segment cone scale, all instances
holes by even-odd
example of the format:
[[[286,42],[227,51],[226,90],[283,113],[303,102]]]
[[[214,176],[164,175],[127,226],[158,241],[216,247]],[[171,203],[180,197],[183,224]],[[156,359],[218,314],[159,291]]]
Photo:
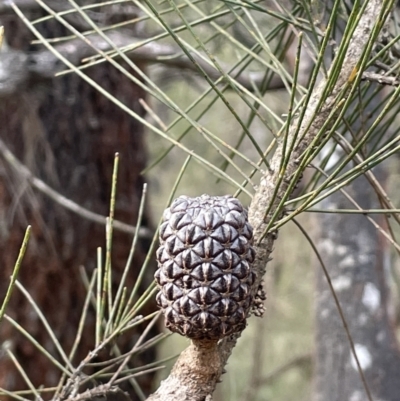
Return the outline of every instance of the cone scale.
[[[157,304],[162,309],[166,326],[172,331],[193,339],[203,339],[216,340],[242,330],[246,324],[246,318],[252,303],[251,288],[257,275],[252,267],[255,255],[252,245],[253,241],[252,229],[247,219],[247,212],[236,198],[228,195],[212,197],[207,195],[195,198],[181,196],[173,201],[170,207],[165,210],[160,228],[160,245],[157,251],[158,268],[154,276],[159,290],[156,297]]]

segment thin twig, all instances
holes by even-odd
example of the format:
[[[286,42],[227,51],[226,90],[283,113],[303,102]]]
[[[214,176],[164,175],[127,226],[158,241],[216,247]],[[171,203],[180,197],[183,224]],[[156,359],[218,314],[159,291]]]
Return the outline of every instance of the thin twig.
[[[400,85],[400,82],[397,77],[386,76],[378,73],[368,72],[364,72],[362,75],[362,80],[373,82],[377,82],[377,83],[385,85],[396,86]]]
[[[29,239],[31,231],[31,226],[28,226],[26,230],[22,244],[19,253],[18,257],[13,270],[12,274],[10,278],[10,283],[7,290],[5,297],[1,305],[0,312],[0,323],[4,315],[13,290],[18,276],[19,270],[21,266],[28,244]]]
[[[0,138],[0,154],[7,163],[23,178],[35,188],[50,198],[58,204],[78,215],[88,220],[105,226],[107,223],[107,218],[91,211],[81,206],[57,192],[41,180],[32,174],[30,170],[22,163],[17,158],[9,149],[5,143]],[[134,235],[136,231],[136,228],[125,223],[115,220],[113,223],[114,228],[119,231]],[[145,238],[153,238],[153,232],[149,229],[144,227],[140,227],[139,232],[139,236]]]
[[[92,389],[86,391],[74,397],[68,398],[68,401],[81,401],[98,399],[115,399],[129,401],[131,400],[128,394],[124,392],[118,387],[114,387],[110,388],[104,385],[99,385]]]
[[[279,377],[293,368],[300,367],[307,365],[311,365],[312,361],[312,353],[304,353],[304,354],[296,356],[279,366],[275,369],[270,372],[266,375],[258,378],[256,383],[258,386],[267,385],[279,378]]]

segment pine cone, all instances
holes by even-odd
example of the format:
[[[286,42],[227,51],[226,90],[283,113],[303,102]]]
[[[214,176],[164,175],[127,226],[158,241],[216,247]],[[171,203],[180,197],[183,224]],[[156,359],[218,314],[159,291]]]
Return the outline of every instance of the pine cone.
[[[241,330],[245,327],[247,315],[252,304],[251,287],[256,277],[252,264],[255,254],[252,244],[253,239],[252,228],[247,220],[247,212],[236,198],[230,196],[212,197],[204,195],[194,198],[182,196],[174,200],[171,206],[165,210],[160,231],[160,246],[157,252],[158,268],[155,277],[159,290],[156,299],[157,303],[162,309],[167,326],[170,330],[195,339],[209,339],[216,340]]]

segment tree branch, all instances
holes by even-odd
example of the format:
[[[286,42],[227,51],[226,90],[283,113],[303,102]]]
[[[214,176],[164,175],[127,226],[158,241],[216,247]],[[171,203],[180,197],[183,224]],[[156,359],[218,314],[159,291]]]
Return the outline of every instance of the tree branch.
[[[301,355],[300,355],[293,358],[279,366],[274,370],[270,372],[265,376],[258,379],[256,385],[259,386],[267,385],[279,378],[279,377],[293,368],[298,367],[310,366],[312,362],[312,353],[306,353]]]
[[[387,76],[380,74],[372,72],[364,72],[362,78],[362,80],[364,80],[372,82],[376,82],[383,85],[397,86],[400,85],[400,80],[396,77]]]
[[[7,48],[0,53],[0,99],[18,93],[30,81],[54,79],[55,74],[65,71],[65,66],[54,54],[47,50],[40,50],[29,54],[9,48]],[[117,31],[109,31],[108,36],[118,49],[134,46],[136,44],[140,46],[126,53],[131,60],[138,63],[160,64],[167,67],[187,70],[198,74],[198,69],[178,47],[171,45],[152,42],[141,45],[143,39],[136,39],[121,30]],[[96,34],[86,36],[92,45],[91,47],[80,39],[71,40],[56,46],[54,48],[75,65],[81,65],[81,61],[96,54],[94,48],[106,52],[114,50],[107,42]],[[234,70],[229,75],[239,84],[249,91],[254,91],[254,88],[260,88],[264,78],[264,71],[245,71],[235,77],[239,72]],[[397,86],[399,82],[397,78],[385,76],[370,72],[363,72],[363,80],[377,81],[382,84]],[[197,55],[193,54],[194,59],[209,76],[215,80],[221,78],[219,71],[213,66]],[[280,77],[275,73],[268,86],[269,90],[282,89],[284,85]],[[38,7],[36,0],[20,0],[15,3],[23,8]],[[0,6],[0,15],[10,11],[9,2],[2,2]],[[231,71],[231,66],[223,66],[224,71]]]
[[[64,71],[65,67],[55,55],[47,50],[41,50],[28,54],[24,52],[6,48],[0,55],[0,98],[14,95],[30,81],[54,78],[55,74]],[[157,63],[169,67],[189,70],[198,73],[196,66],[186,57],[178,47],[170,45],[152,42],[140,46],[133,50],[127,52],[127,56],[133,61],[139,63]],[[96,54],[94,48],[106,52],[113,50],[108,43],[96,34],[86,36],[92,46],[79,39],[75,39],[56,46],[54,48],[75,65],[80,65],[82,60]],[[251,91],[260,86],[265,72],[245,72],[235,78],[236,82]],[[139,44],[144,40],[133,39],[131,35],[125,34],[121,31],[115,32],[111,31],[108,36],[118,49]],[[216,80],[221,77],[219,71],[199,56],[193,55],[196,61],[211,78]],[[269,89],[278,89],[284,87],[280,78],[276,73],[270,82]],[[225,71],[230,71],[229,66],[224,66]],[[229,75],[235,77],[235,70]]]
[[[68,398],[68,401],[93,401],[97,400],[112,401],[129,401],[130,399],[128,394],[124,392],[116,386],[110,388],[105,385],[100,385],[92,389],[86,390],[86,391],[74,397]]]
[[[283,178],[281,181],[281,163],[284,153],[283,142],[279,145],[271,161],[271,170],[263,176],[249,209],[249,220],[254,228],[254,234],[256,253],[256,259],[254,263],[258,276],[253,288],[254,295],[265,273],[267,263],[272,252],[276,234],[270,232],[263,238],[264,233],[272,217],[279,209],[280,201],[287,190],[290,180],[298,168],[298,162],[324,125],[336,105],[335,98],[348,82],[361,58],[364,49],[368,43],[372,29],[383,7],[381,0],[370,0],[351,39],[339,74],[325,102],[319,108],[319,103],[326,88],[327,81],[323,80],[312,93],[309,104],[302,121],[294,120],[289,129],[288,144],[294,140],[299,123],[301,124],[298,135],[301,139],[294,148],[285,170]],[[212,394],[240,334],[223,339],[218,343],[203,343],[194,341],[179,357],[168,378],[162,382],[156,393],[150,396],[147,400],[156,401],[203,401],[208,395]],[[279,187],[275,196],[276,187],[280,181]]]
[[[34,0],[14,0],[13,2],[23,11],[40,9],[40,7],[38,3]],[[11,2],[8,0],[0,0],[0,15],[7,14],[12,12]]]

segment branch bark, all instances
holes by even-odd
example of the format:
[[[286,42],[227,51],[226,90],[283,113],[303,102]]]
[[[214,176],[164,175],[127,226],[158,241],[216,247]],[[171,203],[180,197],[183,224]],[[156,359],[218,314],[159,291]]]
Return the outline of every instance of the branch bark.
[[[362,79],[367,81],[376,82],[383,85],[397,86],[400,84],[400,80],[397,79],[397,77],[387,76],[380,74],[372,72],[364,72],[363,75]]]
[[[263,239],[263,234],[274,214],[278,209],[280,201],[288,188],[288,182],[298,168],[298,161],[321,129],[335,106],[335,98],[347,83],[359,61],[368,42],[371,31],[383,7],[382,0],[370,0],[349,44],[340,72],[327,100],[317,109],[326,85],[326,80],[321,81],[313,93],[301,124],[298,136],[301,140],[295,146],[275,198],[276,187],[280,177],[280,166],[284,151],[282,142],[278,147],[271,161],[271,171],[267,172],[262,178],[249,209],[249,220],[254,228],[255,247],[257,255],[254,263],[258,276],[252,292],[255,293],[264,275],[267,263],[272,252],[276,234],[269,232]],[[156,401],[202,401],[213,392],[239,336],[240,333],[224,339],[217,343],[202,343],[194,342],[181,354],[168,378],[162,382],[156,393],[150,396],[147,400]],[[294,120],[289,130],[288,143],[292,142],[300,121]]]
[[[104,385],[99,385],[94,389],[90,390],[86,390],[86,391],[74,397],[68,399],[67,401],[129,401],[130,399],[129,395],[117,387],[113,387],[109,388]]]

